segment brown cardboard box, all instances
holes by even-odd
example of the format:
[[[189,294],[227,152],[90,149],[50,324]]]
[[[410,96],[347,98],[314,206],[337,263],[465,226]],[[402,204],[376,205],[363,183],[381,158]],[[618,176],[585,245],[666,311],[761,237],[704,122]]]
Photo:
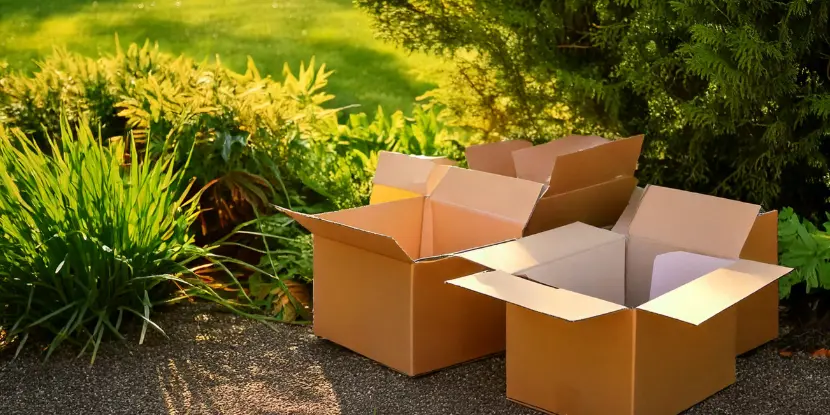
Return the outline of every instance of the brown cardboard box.
[[[760,206],[728,202],[723,199],[714,199],[694,193],[670,190],[676,203],[672,205],[666,204],[657,199],[649,209],[671,211],[675,214],[659,214],[663,221],[658,225],[662,229],[673,229],[692,218],[696,218],[695,223],[701,223],[694,234],[679,234],[680,241],[677,246],[691,252],[708,254],[731,259],[745,259],[772,264],[778,264],[777,211],[759,213]],[[778,283],[774,281],[737,305],[738,329],[736,344],[736,354],[740,355],[776,338],[779,332],[779,315]],[[696,239],[719,239],[725,230],[714,225],[707,225],[706,215],[712,215],[704,209],[715,209],[715,205],[699,206],[701,201],[716,200],[718,204],[730,204],[737,207],[742,205],[749,211],[755,212],[756,216],[752,225],[748,225],[749,213],[745,213],[745,220],[725,225],[737,241],[743,240],[742,246],[736,242],[728,247],[719,247],[709,250],[701,249]],[[630,224],[639,208],[644,192],[643,188],[637,187],[632,194],[629,205],[611,230],[615,232],[627,235]]]
[[[504,305],[499,301],[445,284],[446,280],[480,271],[482,266],[448,254],[520,237],[543,189],[540,183],[448,166],[439,166],[429,172],[428,196],[409,197],[394,201],[317,215],[308,215],[282,210],[314,234],[314,333],[408,375],[422,374],[505,350]]]
[[[455,162],[445,157],[435,157],[411,155],[385,151],[379,151],[375,175],[373,179],[373,186],[369,204],[375,204],[402,199],[429,195],[437,183],[428,181],[437,166],[447,165],[454,166]]]
[[[595,136],[578,136],[572,135],[537,146],[522,140],[508,141],[472,146],[466,149],[466,157],[470,169],[477,170],[534,181],[547,186],[544,196],[539,202],[524,235],[529,235],[578,221],[599,227],[612,226],[626,207],[637,181],[634,176],[643,141],[643,135],[613,141]]]
[[[676,234],[695,231],[691,226],[658,232],[661,221],[635,215],[629,238],[613,232],[577,223],[525,238],[457,254],[461,257],[494,269],[447,282],[507,302],[507,398],[552,413],[576,415],[633,414],[639,415],[676,414],[735,382],[736,304],[786,274],[790,269],[747,260],[733,260],[680,251],[668,244]],[[724,240],[709,243],[723,246],[736,243],[724,228]],[[648,188],[641,210],[649,205],[655,189]],[[735,212],[719,212],[734,219]],[[654,235],[667,242],[656,241]]]

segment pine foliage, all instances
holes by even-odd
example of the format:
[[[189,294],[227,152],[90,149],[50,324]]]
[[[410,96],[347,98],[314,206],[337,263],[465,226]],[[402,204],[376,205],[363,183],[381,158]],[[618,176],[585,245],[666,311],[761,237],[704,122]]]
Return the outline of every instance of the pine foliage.
[[[471,91],[489,89],[477,97],[481,107],[495,107],[494,95],[511,104],[502,106],[501,125],[494,129],[513,137],[524,135],[542,141],[566,132],[594,132],[624,135],[645,133],[648,141],[639,172],[644,181],[743,199],[775,207],[789,204],[804,214],[824,210],[829,194],[827,182],[827,136],[830,129],[830,48],[828,41],[828,1],[711,0],[565,0],[356,0],[375,17],[379,34],[407,47],[455,56],[493,73],[486,84],[473,76],[465,78]],[[468,110],[455,106],[458,113]],[[558,106],[567,112],[551,110]]]

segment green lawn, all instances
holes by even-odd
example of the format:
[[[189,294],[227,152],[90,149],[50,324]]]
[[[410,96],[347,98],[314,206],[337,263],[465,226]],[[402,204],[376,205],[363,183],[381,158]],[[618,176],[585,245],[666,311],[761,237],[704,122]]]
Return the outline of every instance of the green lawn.
[[[237,70],[243,70],[248,54],[254,58],[261,72],[279,76],[286,61],[295,71],[300,62],[315,56],[317,61],[336,71],[329,83],[329,91],[337,96],[334,105],[361,104],[363,111],[373,112],[378,104],[389,110],[400,109],[408,110],[416,97],[433,87],[442,74],[443,63],[434,58],[405,52],[374,38],[368,16],[353,7],[350,0],[96,0],[0,0],[0,58],[17,67],[34,69],[33,59],[52,50],[53,45],[65,45],[71,50],[88,54],[107,53],[114,51],[114,33],[118,34],[123,46],[131,42],[157,41],[163,50],[187,55],[200,59],[219,54],[223,62]]]

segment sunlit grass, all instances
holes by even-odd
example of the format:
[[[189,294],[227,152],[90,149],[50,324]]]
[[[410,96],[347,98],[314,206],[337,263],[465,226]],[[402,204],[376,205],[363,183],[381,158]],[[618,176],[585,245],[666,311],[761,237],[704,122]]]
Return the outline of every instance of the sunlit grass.
[[[220,55],[224,63],[237,70],[243,70],[248,54],[254,58],[264,73],[279,74],[285,61],[294,67],[313,56],[336,72],[330,82],[329,90],[337,96],[334,105],[361,104],[363,111],[373,111],[379,104],[390,110],[401,109],[408,111],[415,98],[435,85],[441,77],[442,61],[419,54],[412,55],[374,38],[369,17],[353,7],[350,0],[162,0],[140,1],[106,0],[0,0],[0,57],[16,67],[33,69],[33,59],[52,50],[53,45],[64,45],[72,50],[88,54],[113,51],[113,35],[117,32],[123,44],[151,39],[158,42],[163,50],[188,55],[198,59]]]

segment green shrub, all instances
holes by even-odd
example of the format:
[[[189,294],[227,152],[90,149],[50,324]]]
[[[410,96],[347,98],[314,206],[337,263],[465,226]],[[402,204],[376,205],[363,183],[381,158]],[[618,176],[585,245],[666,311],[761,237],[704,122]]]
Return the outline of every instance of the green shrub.
[[[791,206],[808,216],[825,211],[830,192],[826,180],[828,148],[826,137],[830,134],[830,84],[827,71],[829,2],[798,0],[785,2],[732,0],[717,2],[694,0],[672,1],[591,0],[528,2],[497,0],[450,0],[438,2],[415,0],[357,0],[357,4],[374,15],[380,35],[409,47],[456,56],[466,61],[458,77],[466,89],[440,97],[456,112],[507,125],[492,127],[509,135],[550,140],[558,128],[567,131],[622,135],[644,134],[647,140],[638,175],[643,181],[760,203],[768,207]]]
[[[779,264],[794,268],[794,271],[780,280],[780,294],[783,299],[789,297],[793,287],[798,284],[804,284],[807,294],[816,289],[830,290],[830,214],[826,214],[829,221],[823,223],[821,230],[808,220],[799,218],[791,208],[784,208],[779,215]]]
[[[301,270],[301,264],[311,265],[311,253],[308,236],[291,225],[274,236],[254,226],[264,226],[256,217],[268,223],[271,203],[307,212],[316,212],[360,206],[367,204],[378,151],[384,150],[415,154],[444,155],[463,161],[463,147],[471,142],[466,130],[449,126],[440,108],[416,105],[408,118],[400,110],[388,116],[380,108],[373,118],[355,113],[342,125],[338,119],[338,109],[324,107],[332,97],[324,91],[330,74],[323,66],[301,64],[296,76],[286,64],[280,81],[261,75],[251,59],[245,73],[232,72],[219,61],[200,63],[183,56],[176,57],[159,51],[158,47],[147,43],[142,47],[132,43],[124,52],[117,44],[115,54],[92,59],[58,49],[38,65],[40,69],[31,75],[0,68],[0,123],[23,130],[44,152],[66,151],[46,138],[61,132],[60,114],[64,112],[70,129],[84,129],[88,118],[106,139],[122,142],[125,137],[134,137],[137,149],[127,155],[132,162],[153,164],[158,159],[170,164],[179,176],[195,179],[188,196],[200,194],[195,244],[211,252],[199,267],[197,286],[184,294],[213,300],[244,314],[263,309],[278,320],[306,319],[304,286],[312,278],[310,269]],[[71,139],[57,134],[56,140]]]
[[[142,340],[147,327],[160,328],[150,320],[153,305],[169,296],[172,286],[166,282],[175,280],[202,251],[194,245],[189,229],[197,214],[198,205],[180,192],[183,176],[167,158],[154,163],[124,165],[125,140],[118,140],[103,146],[85,126],[73,133],[64,122],[60,140],[47,140],[52,156],[45,153],[20,131],[12,132],[0,126],[0,301],[0,326],[6,329],[10,337],[19,336],[21,349],[32,333],[51,335],[47,356],[66,340],[92,351],[93,360],[104,334],[120,337],[122,317],[138,317],[143,321]],[[135,154],[134,144],[128,153]]]
[[[116,37],[116,54],[103,56],[95,59],[72,53],[57,47],[53,53],[38,63],[38,70],[31,75],[8,68],[0,71],[0,120],[9,126],[18,128],[45,148],[47,133],[59,137],[62,115],[75,127],[82,118],[99,129],[105,138],[126,136],[125,120],[117,115],[116,104],[132,93],[137,80],[162,70],[174,61],[174,57],[161,52],[148,42],[142,47],[132,43],[126,51],[121,49]]]
[[[324,107],[333,97],[324,91],[331,73],[311,60],[308,66],[301,64],[296,76],[286,64],[281,82],[260,74],[252,59],[242,75],[225,68],[219,60],[203,64],[183,56],[176,57],[160,52],[157,45],[130,45],[125,52],[116,42],[116,53],[92,59],[58,49],[42,61],[33,75],[0,71],[0,120],[42,141],[48,132],[59,131],[59,115],[62,110],[73,125],[81,118],[88,119],[107,137],[136,136],[141,157],[157,158],[164,154],[173,155],[176,166],[183,166],[187,155],[174,152],[172,147],[193,148],[194,163],[189,164],[185,176],[196,178],[195,189],[210,185],[201,201],[200,222],[205,243],[218,239],[235,226],[254,218],[254,211],[266,212],[270,203],[314,210],[354,207],[367,203],[374,163],[373,158],[378,151],[385,150],[416,154],[441,154],[463,159],[464,130],[449,127],[436,108],[415,105],[411,118],[398,111],[387,117],[380,108],[372,120],[365,114],[352,114],[344,125],[338,124],[338,110]]]

